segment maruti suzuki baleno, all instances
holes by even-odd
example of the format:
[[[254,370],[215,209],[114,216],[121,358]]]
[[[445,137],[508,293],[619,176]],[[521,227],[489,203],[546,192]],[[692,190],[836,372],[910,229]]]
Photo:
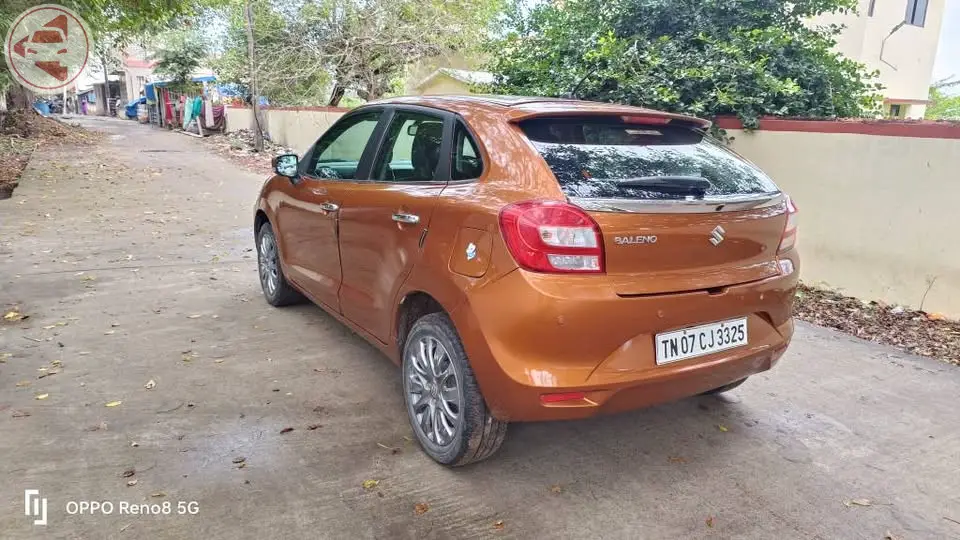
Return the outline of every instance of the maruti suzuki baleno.
[[[400,364],[407,414],[422,449],[437,462],[454,467],[490,457],[503,442],[509,422],[572,419],[644,407],[697,394],[727,391],[777,363],[793,335],[792,307],[799,270],[796,207],[763,172],[706,135],[710,123],[697,118],[633,107],[569,100],[491,96],[433,96],[376,101],[347,112],[301,157],[287,154],[274,158],[275,173],[263,186],[254,218],[260,280],[266,300],[275,307],[310,299]]]

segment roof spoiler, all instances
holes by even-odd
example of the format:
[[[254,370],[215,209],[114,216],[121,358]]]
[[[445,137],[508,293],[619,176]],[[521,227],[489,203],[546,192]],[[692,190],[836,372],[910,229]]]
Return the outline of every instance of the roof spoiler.
[[[529,119],[546,117],[555,118],[594,117],[613,116],[619,117],[623,122],[641,125],[669,125],[694,129],[706,129],[713,125],[711,121],[691,116],[632,107],[600,106],[593,107],[580,107],[563,109],[550,107],[533,110],[513,109],[509,122],[516,123]]]

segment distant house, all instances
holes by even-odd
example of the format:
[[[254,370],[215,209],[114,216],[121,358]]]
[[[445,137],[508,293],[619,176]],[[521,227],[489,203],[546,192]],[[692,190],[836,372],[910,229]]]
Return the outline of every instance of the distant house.
[[[414,86],[415,92],[421,95],[454,94],[471,94],[473,85],[485,85],[494,83],[494,75],[490,72],[448,68],[439,68]]]
[[[846,27],[837,39],[837,48],[844,56],[865,64],[869,70],[880,70],[879,80],[883,86],[885,116],[896,118],[923,118],[928,101],[928,96],[945,7],[945,0],[859,0],[857,11],[849,14],[824,16],[813,20],[814,24],[842,23]]]

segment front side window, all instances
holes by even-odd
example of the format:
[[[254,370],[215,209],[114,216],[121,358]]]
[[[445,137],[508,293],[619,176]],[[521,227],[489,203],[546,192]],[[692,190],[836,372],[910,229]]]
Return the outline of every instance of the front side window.
[[[372,176],[375,180],[387,182],[414,182],[433,181],[439,164],[443,130],[443,121],[441,117],[415,112],[397,111],[387,131],[386,137],[374,167]]]
[[[462,180],[475,179],[480,177],[483,170],[483,166],[479,151],[476,144],[463,124],[458,122],[455,129],[451,172],[452,180]]]
[[[309,175],[327,179],[354,179],[364,151],[380,117],[381,111],[372,111],[350,117],[339,123],[319,139],[312,154],[306,170]]]
[[[650,199],[673,199],[744,195],[779,192],[777,186],[761,171],[729,150],[709,139],[702,131],[682,126],[633,124],[621,121],[619,117],[601,118],[537,118],[522,122],[520,126],[552,170],[563,191],[570,197]]]

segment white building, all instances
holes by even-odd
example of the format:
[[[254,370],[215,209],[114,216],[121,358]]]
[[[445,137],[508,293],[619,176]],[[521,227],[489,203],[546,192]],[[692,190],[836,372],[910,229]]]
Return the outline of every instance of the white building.
[[[838,38],[837,49],[846,56],[864,64],[871,70],[879,70],[883,89],[885,114],[890,117],[909,118],[923,118],[927,103],[946,0],[859,0],[858,14],[834,15],[818,18],[814,23],[842,23],[847,27]]]

